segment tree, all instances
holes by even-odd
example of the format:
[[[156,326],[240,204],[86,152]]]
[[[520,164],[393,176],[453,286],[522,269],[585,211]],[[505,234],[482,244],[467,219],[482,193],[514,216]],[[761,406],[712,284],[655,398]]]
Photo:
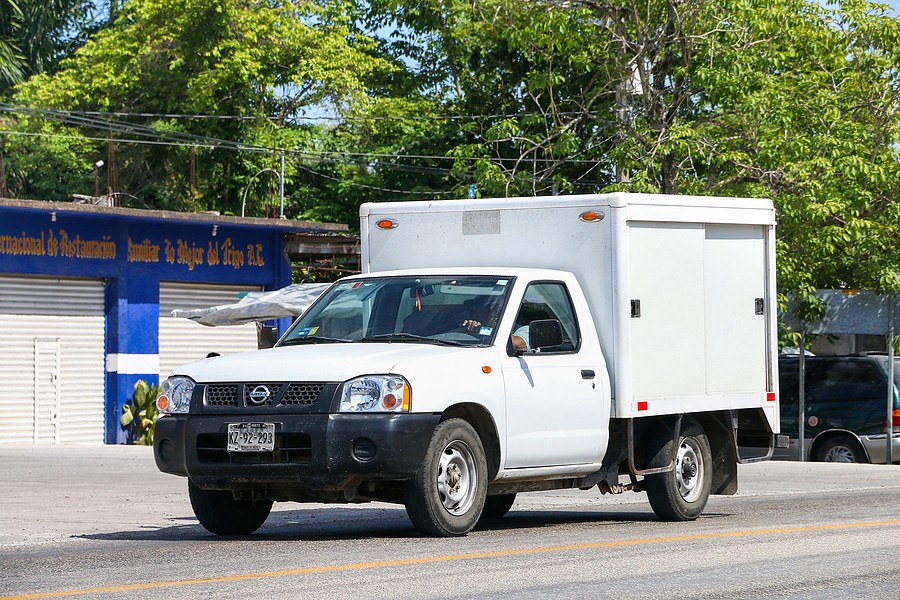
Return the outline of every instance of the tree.
[[[0,91],[22,81],[32,74],[54,70],[61,59],[69,55],[84,42],[88,33],[93,29],[93,3],[85,0],[1,0],[0,5]]]
[[[22,12],[16,0],[0,0],[0,90],[24,79],[23,59],[17,44],[16,37],[22,18]]]
[[[774,198],[779,214],[779,275],[783,288],[808,292],[816,287],[896,288],[900,269],[898,204],[898,63],[900,20],[887,15],[883,6],[851,0],[830,9],[806,0],[783,0],[761,10],[752,0],[730,0],[712,5],[691,0],[552,0],[524,3],[507,0],[483,0],[473,3],[421,0],[414,3],[387,2],[384,9],[392,12],[399,23],[427,42],[423,50],[439,74],[435,103],[444,102],[452,114],[482,115],[461,128],[451,152],[458,160],[453,175],[459,183],[475,182],[482,194],[507,195],[614,189],[674,193],[762,196]]]
[[[337,0],[256,3],[249,0],[133,0],[116,6],[114,24],[96,34],[54,73],[33,76],[16,90],[20,108],[4,127],[48,137],[8,137],[6,147],[12,188],[23,196],[58,198],[91,184],[92,164],[101,157],[114,166],[106,183],[156,208],[238,210],[244,189],[254,214],[265,212],[256,197],[277,190],[269,169],[278,170],[284,152],[289,215],[354,223],[360,202],[380,200],[589,192],[614,190],[772,197],[779,213],[779,285],[808,295],[816,287],[896,288],[900,269],[898,136],[900,20],[865,0],[846,0],[834,6],[808,0],[779,0],[762,8],[753,0],[727,0],[713,4],[690,0]],[[305,120],[305,109],[328,119]],[[169,145],[132,144],[129,139]]]
[[[239,211],[240,191],[251,174],[268,165],[283,150],[310,136],[308,129],[291,121],[305,109],[323,106],[348,107],[364,98],[363,76],[388,65],[365,53],[368,43],[364,36],[351,36],[338,4],[322,6],[311,2],[261,3],[244,0],[133,0],[117,10],[114,24],[91,37],[56,73],[34,76],[17,89],[15,100],[23,108],[15,125],[31,133],[51,133],[42,129],[53,122],[52,135],[66,134],[77,138],[69,148],[90,142],[91,152],[77,151],[69,170],[86,173],[99,157],[110,158],[106,189],[139,197],[144,205],[161,208]],[[20,168],[35,144],[31,139],[11,137],[8,149],[12,188],[27,197],[40,190],[41,173]],[[153,117],[117,117],[115,113]],[[131,145],[130,140],[150,142]]]
[[[755,20],[751,4],[739,5],[743,29],[732,28],[732,33],[757,42],[755,52],[728,51],[725,46],[712,47],[697,78],[704,85],[706,105],[722,107],[714,118],[706,117],[695,126],[696,159],[704,164],[704,178],[688,189],[715,193],[764,195],[775,199],[779,218],[779,287],[809,296],[814,288],[856,287],[883,290],[898,289],[900,216],[896,200],[900,185],[897,147],[900,82],[896,68],[900,46],[900,21],[885,14],[884,8],[863,2],[847,2],[834,11],[816,5],[797,2],[784,4],[770,21]]]

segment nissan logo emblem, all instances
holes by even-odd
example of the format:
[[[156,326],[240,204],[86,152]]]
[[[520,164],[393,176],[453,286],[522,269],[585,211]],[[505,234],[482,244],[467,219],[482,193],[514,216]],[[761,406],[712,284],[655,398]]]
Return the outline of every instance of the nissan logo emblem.
[[[258,385],[248,393],[248,399],[250,403],[257,405],[262,405],[270,398],[271,392],[267,386],[263,385]]]

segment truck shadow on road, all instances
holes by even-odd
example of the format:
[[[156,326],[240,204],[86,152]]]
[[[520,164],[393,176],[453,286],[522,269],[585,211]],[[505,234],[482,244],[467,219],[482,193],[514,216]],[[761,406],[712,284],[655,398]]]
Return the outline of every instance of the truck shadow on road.
[[[424,536],[413,528],[403,508],[328,508],[324,509],[281,510],[273,512],[260,530],[249,536],[218,536],[207,531],[191,515],[170,520],[183,522],[175,525],[158,527],[149,525],[125,531],[87,534],[72,536],[81,539],[104,541],[184,541],[214,539],[225,540],[234,539],[264,541],[310,541],[420,538]],[[630,523],[656,523],[668,529],[672,524],[661,522],[651,511],[633,512],[552,510],[514,510],[501,519],[483,519],[470,535],[477,535],[482,532],[555,528],[570,525],[592,525],[601,526]],[[700,520],[732,516],[724,513],[705,513]]]

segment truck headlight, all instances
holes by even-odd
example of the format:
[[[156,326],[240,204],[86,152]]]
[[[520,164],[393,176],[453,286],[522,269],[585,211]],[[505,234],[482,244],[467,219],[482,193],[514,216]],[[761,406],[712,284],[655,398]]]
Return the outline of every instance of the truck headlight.
[[[343,384],[339,412],[408,412],[410,407],[410,388],[408,382],[403,377],[394,375],[370,375],[349,380]]]
[[[164,414],[184,414],[188,413],[191,399],[195,385],[194,381],[187,377],[181,376],[174,376],[166,379],[161,385],[161,393],[157,401],[157,407],[160,412]]]

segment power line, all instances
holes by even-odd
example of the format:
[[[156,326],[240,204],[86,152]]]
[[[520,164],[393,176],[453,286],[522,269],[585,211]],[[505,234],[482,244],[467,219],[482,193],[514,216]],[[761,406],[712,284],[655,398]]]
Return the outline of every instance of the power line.
[[[332,116],[328,115],[294,115],[284,120],[297,121],[331,121],[335,122],[350,121],[470,121],[512,118],[545,117],[549,116],[538,112],[520,112],[504,114],[455,115],[371,115],[367,116],[351,115]],[[109,112],[95,111],[67,111],[73,114],[95,116],[133,117],[179,119],[218,120],[278,121],[282,118],[264,115],[220,115],[176,113],[126,112],[113,111]],[[574,111],[553,113],[557,116],[576,116],[580,115],[597,116],[597,113]]]
[[[81,114],[131,114],[129,113],[108,113],[68,111],[45,109],[37,109],[4,103],[0,103],[0,111],[15,113],[22,113],[73,126],[84,126],[133,135],[138,135],[155,139],[168,140],[172,139],[188,142],[194,142],[198,145],[210,147],[224,147],[247,151],[262,152],[277,151],[282,149],[269,148],[205,136],[181,132],[169,132],[150,127],[114,120],[95,119],[77,116]],[[431,160],[479,160],[484,157],[452,157],[436,155],[413,155],[358,153],[343,152],[347,156],[353,156],[379,158],[401,158]],[[546,158],[530,158],[527,162],[559,162],[560,159]],[[596,161],[569,158],[564,161],[570,164],[586,163],[591,164]],[[519,161],[520,158],[491,157],[491,160],[503,161]],[[500,118],[496,115],[488,118]],[[131,143],[139,143],[136,139]]]
[[[0,102],[0,111],[27,115],[72,127],[98,129],[104,132],[135,136],[142,139],[116,138],[115,143],[152,145],[217,150],[221,149],[266,154],[279,152],[299,158],[339,165],[358,164],[363,161],[367,161],[372,169],[402,171],[419,174],[445,176],[453,172],[447,168],[402,164],[400,160],[458,161],[463,160],[471,162],[486,159],[499,164],[509,163],[542,164],[598,165],[597,160],[581,160],[570,157],[562,159],[532,157],[527,159],[520,157],[459,157],[435,155],[413,155],[334,151],[319,151],[315,152],[292,149],[272,148],[181,132],[161,131],[155,128],[116,120],[79,116],[83,114],[107,115],[113,113],[75,112],[33,108]],[[54,133],[23,132],[8,130],[0,134],[93,141],[107,143],[110,139],[84,135],[77,136]],[[380,191],[405,194],[410,192],[403,190],[392,190],[357,184]],[[335,179],[297,163],[297,167],[326,178]]]
[[[169,132],[150,127],[112,120],[101,120],[78,116],[65,111],[35,109],[0,103],[0,111],[23,114],[70,126],[85,127],[118,133],[141,136],[156,140],[177,141],[183,142],[187,145],[210,146],[219,146],[237,149],[267,151],[267,148],[205,136],[180,132]],[[130,140],[134,143],[141,143],[137,140]]]
[[[392,189],[379,187],[330,176],[298,164],[296,168],[310,173],[316,176],[343,184],[349,184],[353,186],[376,191],[401,194],[406,195],[439,196],[453,195],[453,192],[445,191],[447,192],[432,191],[426,192],[422,191],[402,190]]]
[[[485,159],[502,163],[517,162],[534,163],[556,163],[594,165],[598,160],[582,159],[563,159],[541,158],[521,159],[517,157],[459,157],[440,155],[421,155],[374,153],[323,150],[317,151],[271,148],[196,136],[198,139],[180,141],[167,139],[161,135],[159,139],[142,139],[114,138],[115,143],[126,143],[217,150],[221,149],[251,152],[265,154],[280,152],[302,158],[320,160],[329,160],[338,164],[347,164],[358,163],[360,159],[407,159],[456,161],[463,160],[471,162]],[[10,130],[0,130],[1,135],[17,135],[27,137],[40,137],[108,142],[109,138],[84,135],[71,135],[56,133],[29,132]],[[445,172],[450,170],[431,167],[413,167]],[[354,161],[336,161],[333,157],[343,157]],[[112,128],[115,133],[128,133],[128,131]],[[378,163],[380,167],[390,163]],[[101,127],[94,127],[98,129],[107,130]]]

